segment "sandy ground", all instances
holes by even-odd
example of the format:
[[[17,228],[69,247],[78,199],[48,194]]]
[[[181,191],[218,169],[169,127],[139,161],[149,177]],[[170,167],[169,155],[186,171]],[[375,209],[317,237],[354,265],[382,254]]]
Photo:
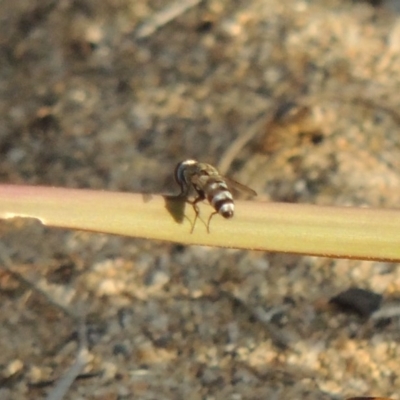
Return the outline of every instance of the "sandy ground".
[[[160,22],[170,1],[86,0],[4,0],[0,2],[0,174],[2,182],[154,193],[178,192],[173,180],[174,165],[189,156],[221,166],[224,172],[258,191],[261,200],[361,206],[397,207],[400,201],[400,29],[399,2],[391,0],[375,7],[367,2],[315,0],[210,0],[198,2],[168,24]],[[79,324],[70,318],[68,309],[87,314],[88,365],[64,398],[105,400],[128,399],[283,399],[338,400],[357,395],[380,395],[400,399],[400,318],[388,318],[378,324],[353,315],[337,313],[322,306],[327,299],[354,285],[383,295],[386,303],[397,301],[400,291],[400,270],[396,264],[305,257],[182,246],[94,234],[47,229],[18,221],[0,224],[1,241],[18,277],[0,271],[0,400],[35,399],[47,395],[76,359]],[[61,299],[68,307],[63,311],[50,300]],[[29,281],[42,289],[46,296],[33,289]],[[244,140],[232,154],[232,145]]]

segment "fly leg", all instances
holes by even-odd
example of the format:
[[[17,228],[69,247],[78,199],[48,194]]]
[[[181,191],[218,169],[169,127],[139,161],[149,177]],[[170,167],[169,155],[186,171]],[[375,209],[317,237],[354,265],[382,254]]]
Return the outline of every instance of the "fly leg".
[[[198,197],[193,200],[194,201],[187,200],[188,203],[192,205],[195,212],[195,218],[192,225],[191,231],[190,233],[192,234],[194,230],[195,225],[200,213],[199,207],[198,207],[197,203],[204,200],[205,198],[205,194],[202,192],[198,192]]]
[[[211,213],[208,219],[207,224],[207,233],[210,233],[210,224],[211,220],[214,215],[218,214],[218,212],[217,211],[213,211],[215,212]]]

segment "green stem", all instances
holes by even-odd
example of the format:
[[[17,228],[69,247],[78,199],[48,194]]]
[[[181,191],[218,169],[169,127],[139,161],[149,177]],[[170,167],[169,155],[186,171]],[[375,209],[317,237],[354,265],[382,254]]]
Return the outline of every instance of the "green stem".
[[[306,254],[319,256],[400,261],[400,211],[376,209],[341,207],[323,207],[311,205],[241,201],[235,203],[235,216],[230,220],[226,220],[219,215],[212,217],[209,234],[205,223],[213,210],[207,204],[200,205],[200,217],[197,221],[192,234],[190,233],[195,215],[193,207],[182,200],[166,196],[106,192],[87,190],[25,186],[0,185],[0,218],[25,217],[39,219],[44,225],[61,228],[76,229],[190,244]]]

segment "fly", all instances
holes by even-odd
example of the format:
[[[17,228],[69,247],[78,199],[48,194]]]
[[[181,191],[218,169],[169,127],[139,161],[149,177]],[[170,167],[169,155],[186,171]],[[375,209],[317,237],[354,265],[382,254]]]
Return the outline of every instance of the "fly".
[[[188,198],[192,188],[196,191],[197,197],[192,201],[188,201],[194,208],[196,215],[191,231],[192,233],[199,214],[199,210],[197,203],[203,200],[207,199],[210,204],[215,210],[210,216],[207,223],[207,230],[209,233],[209,226],[211,219],[215,214],[219,214],[228,219],[233,217],[234,213],[234,205],[233,196],[230,189],[235,189],[243,192],[251,196],[255,196],[258,194],[255,191],[240,183],[221,175],[216,168],[209,164],[205,163],[201,163],[195,160],[189,159],[179,163],[176,167],[175,172],[175,179],[181,188],[181,192],[179,196]]]

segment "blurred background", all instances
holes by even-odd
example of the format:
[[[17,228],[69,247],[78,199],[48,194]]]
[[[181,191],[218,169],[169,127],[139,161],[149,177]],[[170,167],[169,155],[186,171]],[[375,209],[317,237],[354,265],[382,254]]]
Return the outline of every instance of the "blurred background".
[[[0,2],[0,176],[2,183],[56,186],[147,193],[179,193],[172,175],[177,162],[191,157],[220,167],[221,172],[258,191],[260,200],[353,206],[398,207],[400,200],[400,111],[400,1],[301,0],[102,0],[4,0]],[[91,359],[80,379],[75,382],[66,398],[75,399],[339,399],[356,395],[387,395],[399,400],[400,378],[400,319],[394,316],[375,323],[364,315],[341,314],[325,306],[328,299],[353,286],[369,290],[395,306],[400,292],[400,270],[396,264],[318,258],[184,246],[95,234],[48,229],[34,223],[15,221],[0,224],[1,240],[11,258],[15,275],[0,270],[0,399],[43,398],[76,358],[77,324],[48,298],[88,314],[87,327]],[[47,297],[37,292],[36,285],[45,289]]]

